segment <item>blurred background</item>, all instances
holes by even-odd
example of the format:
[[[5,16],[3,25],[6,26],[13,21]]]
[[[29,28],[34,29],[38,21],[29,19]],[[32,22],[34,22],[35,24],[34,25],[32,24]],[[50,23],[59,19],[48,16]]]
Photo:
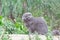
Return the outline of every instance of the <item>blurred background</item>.
[[[34,17],[38,17],[43,16],[45,19],[48,25],[48,27],[50,30],[57,29],[60,31],[60,0],[0,0],[0,34],[4,33],[7,34],[28,34],[29,33],[27,29],[24,25],[24,23],[23,23],[21,18],[22,18],[23,13],[27,12],[31,12]]]

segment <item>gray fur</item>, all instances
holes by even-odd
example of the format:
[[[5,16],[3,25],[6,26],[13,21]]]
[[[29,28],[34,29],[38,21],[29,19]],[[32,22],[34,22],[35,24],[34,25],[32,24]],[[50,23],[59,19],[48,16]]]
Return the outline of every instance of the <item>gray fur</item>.
[[[24,13],[22,17],[22,21],[23,20],[25,25],[28,29],[29,31],[33,33],[34,32],[36,31],[38,34],[42,34],[43,35],[47,33],[48,31],[47,24],[44,18],[42,17],[33,17],[31,13],[27,12],[28,13]]]
[[[60,35],[60,31],[58,30],[53,30],[52,33],[52,35]]]

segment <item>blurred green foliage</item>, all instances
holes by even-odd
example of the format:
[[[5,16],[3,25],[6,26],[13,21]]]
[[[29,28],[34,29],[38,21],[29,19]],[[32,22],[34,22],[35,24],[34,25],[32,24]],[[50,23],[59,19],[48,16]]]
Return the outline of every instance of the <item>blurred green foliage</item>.
[[[6,32],[6,33],[13,34],[13,33],[17,34],[21,33],[19,34],[25,34],[26,33],[27,35],[28,32],[26,28],[27,27],[24,27],[23,23],[18,22],[14,23],[10,20],[8,18],[4,18],[4,16],[1,20],[1,24],[2,28],[4,28]]]
[[[2,35],[4,31],[4,34],[28,34],[29,32],[28,32],[28,29],[24,26],[24,23],[23,23],[21,18],[22,18],[23,13],[25,13],[25,12],[31,12],[34,17],[40,17],[40,16],[43,16],[45,19],[48,25],[48,28],[49,30],[48,31],[49,31],[47,36],[47,40],[52,40],[52,35],[51,35],[51,32],[53,29],[59,29],[60,30],[60,0],[0,0],[0,35]],[[8,39],[7,36],[5,36],[3,37],[3,40],[6,40]],[[36,37],[37,40],[40,40],[40,38]],[[3,30],[3,29],[5,29]],[[6,37],[6,38],[5,37]]]
[[[0,6],[1,8],[0,9],[2,9],[1,13],[0,14],[2,15],[0,16],[0,26],[2,26],[2,28],[4,28],[6,32],[6,33],[13,34],[15,33],[15,34],[28,34],[28,29],[24,26],[24,23],[23,23],[21,18],[24,12],[25,13],[25,12],[31,12],[34,17],[40,17],[40,16],[43,16],[45,19],[48,25],[48,27],[52,27],[48,29],[59,29],[60,30],[60,0],[1,0],[1,6]],[[13,19],[11,20],[11,19]],[[2,7],[1,6],[2,6]],[[9,17],[10,16],[10,17]],[[15,20],[14,20],[15,19]],[[15,21],[15,22],[14,22]]]
[[[2,22],[2,18],[4,17],[0,16],[0,25],[4,24]]]

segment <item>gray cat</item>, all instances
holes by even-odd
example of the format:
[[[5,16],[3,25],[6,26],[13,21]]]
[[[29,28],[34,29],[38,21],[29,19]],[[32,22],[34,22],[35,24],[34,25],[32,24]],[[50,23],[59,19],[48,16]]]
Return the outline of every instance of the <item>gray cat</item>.
[[[26,27],[28,28],[29,32],[33,33],[36,32],[39,34],[45,35],[45,33],[46,35],[48,31],[47,24],[44,18],[42,17],[33,17],[31,13],[27,12],[28,13],[24,13],[22,17],[22,19]]]

